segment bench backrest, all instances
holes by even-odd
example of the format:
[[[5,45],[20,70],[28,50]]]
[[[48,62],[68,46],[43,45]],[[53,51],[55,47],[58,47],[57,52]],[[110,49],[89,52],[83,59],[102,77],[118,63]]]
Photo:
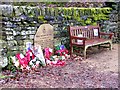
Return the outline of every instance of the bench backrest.
[[[89,38],[93,38],[100,37],[99,33],[100,29],[99,25],[95,26],[69,26],[68,30],[69,29],[70,36],[79,36],[77,35],[82,34],[83,37]]]

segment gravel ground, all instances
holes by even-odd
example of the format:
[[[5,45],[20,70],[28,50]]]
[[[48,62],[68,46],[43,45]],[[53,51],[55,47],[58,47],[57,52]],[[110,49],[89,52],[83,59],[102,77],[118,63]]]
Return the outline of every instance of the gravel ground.
[[[0,80],[0,88],[118,88],[118,45],[116,44],[113,45],[113,49],[112,51],[110,50],[101,48],[101,50],[99,50],[95,48],[93,48],[90,50],[91,52],[88,51],[88,58],[85,60],[81,60],[79,56],[75,57],[75,56],[71,58],[66,60],[66,65],[64,66],[51,66],[43,67],[36,71],[24,72],[15,72],[16,76],[15,78],[3,79]],[[8,74],[11,72],[7,71],[4,71],[3,74]]]

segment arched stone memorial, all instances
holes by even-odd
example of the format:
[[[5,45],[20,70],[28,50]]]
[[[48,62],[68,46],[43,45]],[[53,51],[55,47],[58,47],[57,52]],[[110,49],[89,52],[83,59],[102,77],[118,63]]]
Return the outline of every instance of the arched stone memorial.
[[[42,49],[47,48],[52,48],[53,50],[53,35],[54,37],[53,30],[53,26],[52,26],[49,24],[44,24],[40,25],[40,26],[37,31],[34,38],[34,45],[40,45]]]

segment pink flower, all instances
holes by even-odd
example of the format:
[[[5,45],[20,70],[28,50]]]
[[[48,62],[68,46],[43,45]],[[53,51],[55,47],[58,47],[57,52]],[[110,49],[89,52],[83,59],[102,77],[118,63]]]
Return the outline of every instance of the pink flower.
[[[50,60],[50,56],[52,55],[52,49],[48,48],[43,49],[45,50],[45,58],[49,60]]]
[[[36,61],[36,66],[39,67],[40,61]]]

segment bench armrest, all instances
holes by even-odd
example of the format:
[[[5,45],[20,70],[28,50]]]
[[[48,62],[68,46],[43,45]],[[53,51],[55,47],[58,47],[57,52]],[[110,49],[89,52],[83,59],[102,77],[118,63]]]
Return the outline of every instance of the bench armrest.
[[[109,38],[112,39],[112,37],[114,34],[115,33],[110,33],[100,32],[100,35],[109,35]]]

